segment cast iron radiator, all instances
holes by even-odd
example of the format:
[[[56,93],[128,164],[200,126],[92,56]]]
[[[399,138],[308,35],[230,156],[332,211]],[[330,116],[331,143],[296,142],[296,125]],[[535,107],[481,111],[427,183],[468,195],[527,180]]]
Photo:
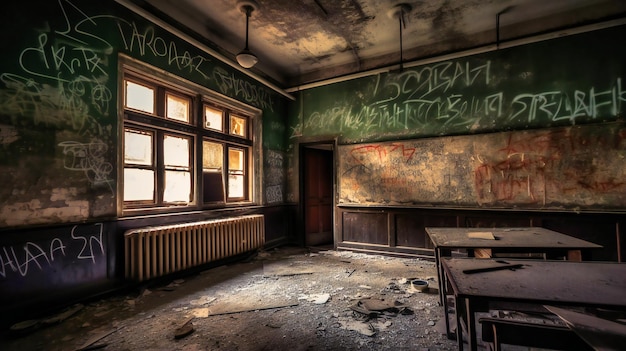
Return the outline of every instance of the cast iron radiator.
[[[265,245],[264,215],[248,215],[223,219],[141,228],[126,231],[124,235],[125,247],[125,278],[141,281],[158,277],[213,261],[258,249]]]

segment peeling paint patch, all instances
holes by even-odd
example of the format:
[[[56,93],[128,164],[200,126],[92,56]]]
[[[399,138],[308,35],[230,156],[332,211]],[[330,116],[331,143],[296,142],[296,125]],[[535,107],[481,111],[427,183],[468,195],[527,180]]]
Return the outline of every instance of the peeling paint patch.
[[[89,202],[85,200],[65,201],[65,207],[53,207],[43,208],[42,204],[37,198],[28,202],[22,202],[9,205],[3,207],[0,213],[0,224],[8,226],[21,226],[57,222],[67,222],[84,220],[89,218]]]
[[[300,45],[304,48],[310,53],[317,57],[319,57],[332,54],[343,49],[346,45],[346,42],[342,39],[335,36],[332,36],[322,32],[315,33],[311,33],[308,37],[304,38],[300,41]]]
[[[50,197],[50,201],[63,201],[68,199],[69,198],[76,198],[74,197],[78,195],[78,189],[74,187],[70,188],[59,188],[53,189]]]

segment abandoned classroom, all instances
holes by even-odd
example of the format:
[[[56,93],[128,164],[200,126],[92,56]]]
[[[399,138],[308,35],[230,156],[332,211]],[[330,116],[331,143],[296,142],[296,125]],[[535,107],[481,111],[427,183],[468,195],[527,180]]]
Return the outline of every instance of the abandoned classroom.
[[[595,280],[624,267],[626,215],[626,47],[626,2],[613,0],[399,1],[353,0],[102,0],[23,1],[2,4],[0,76],[0,277],[0,321],[4,332],[26,321],[40,320],[75,305],[194,274],[211,275],[211,270],[259,259],[254,256],[297,247],[314,260],[348,253],[372,266],[393,257],[409,268],[406,276],[397,275],[407,299],[420,298],[407,292],[417,278],[428,278],[433,294],[423,296],[447,322],[443,339],[473,350],[485,346],[475,327],[499,321],[475,320],[474,308],[448,313],[465,300],[462,271],[490,273],[468,274],[473,279],[504,276],[512,270],[483,266],[488,262],[518,263],[519,276],[541,270],[544,264],[602,268]],[[563,321],[588,311],[565,311],[548,297],[540,303]],[[610,309],[623,305],[585,299],[580,306]],[[605,278],[618,289],[626,287],[626,275]],[[554,245],[571,245],[554,251],[544,243],[552,239]],[[423,277],[408,274],[417,266]]]

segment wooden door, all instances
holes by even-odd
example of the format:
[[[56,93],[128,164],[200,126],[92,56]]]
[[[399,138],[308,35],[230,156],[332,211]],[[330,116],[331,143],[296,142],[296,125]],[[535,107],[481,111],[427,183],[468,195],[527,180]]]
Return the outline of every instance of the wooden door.
[[[305,234],[305,245],[310,246],[333,243],[333,152],[328,150],[305,148],[304,153],[304,212]]]

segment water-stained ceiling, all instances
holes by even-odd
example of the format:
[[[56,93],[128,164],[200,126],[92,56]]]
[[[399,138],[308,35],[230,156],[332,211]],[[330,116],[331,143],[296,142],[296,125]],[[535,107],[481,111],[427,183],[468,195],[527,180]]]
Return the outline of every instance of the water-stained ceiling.
[[[401,58],[406,62],[567,29],[622,19],[626,14],[626,1],[618,0],[372,0],[255,0],[259,7],[252,13],[249,24],[249,48],[259,59],[259,63],[251,70],[284,88],[288,88],[335,77],[398,64]],[[233,58],[245,46],[245,14],[241,12],[237,0],[128,0],[159,17],[172,19],[214,44],[218,51],[227,57]],[[397,4],[407,4],[410,9],[401,23],[398,17]],[[400,52],[400,28],[402,28],[402,56]]]

